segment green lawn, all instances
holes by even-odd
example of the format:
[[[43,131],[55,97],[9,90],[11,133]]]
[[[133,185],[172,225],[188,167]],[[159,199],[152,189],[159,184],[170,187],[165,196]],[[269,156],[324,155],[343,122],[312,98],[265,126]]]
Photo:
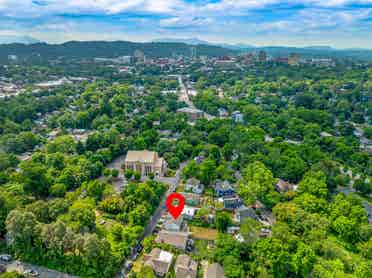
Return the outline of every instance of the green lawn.
[[[191,226],[190,229],[192,233],[193,238],[197,239],[214,241],[215,240],[217,239],[218,235],[218,231],[214,229],[205,228],[193,226]]]

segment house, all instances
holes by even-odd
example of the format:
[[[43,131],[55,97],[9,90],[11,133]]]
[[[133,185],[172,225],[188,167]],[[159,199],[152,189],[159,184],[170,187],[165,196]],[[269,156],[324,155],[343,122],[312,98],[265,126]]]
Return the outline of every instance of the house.
[[[224,271],[221,265],[217,263],[212,263],[214,264],[208,264],[208,265],[205,270],[203,277],[204,278],[226,278]]]
[[[227,228],[227,234],[236,234],[240,229],[240,227],[236,226],[230,226],[228,227]]]
[[[157,276],[163,277],[167,274],[172,263],[173,255],[173,254],[162,250],[158,248],[154,248],[148,255],[145,255],[144,260],[144,265],[147,266],[151,267]]]
[[[251,206],[253,209],[258,211],[261,210],[265,209],[265,205],[261,202],[258,200],[256,200],[254,204],[251,205]]]
[[[238,197],[224,197],[219,199],[223,204],[224,209],[231,210],[233,210],[241,206],[242,204],[242,200]]]
[[[258,217],[255,212],[253,208],[249,207],[247,207],[243,205],[244,206],[240,206],[237,210],[236,208],[235,215],[235,220],[241,224],[243,223],[245,219],[250,218],[256,220],[258,220]]]
[[[139,172],[143,176],[147,176],[152,173],[156,176],[163,176],[166,171],[167,167],[167,163],[163,158],[159,158],[158,153],[150,151],[145,150],[141,151],[128,151],[127,155],[125,159],[124,164],[125,170],[130,170]]]
[[[281,193],[284,193],[290,191],[296,191],[298,187],[298,185],[294,184],[292,184],[281,179],[280,179],[275,186],[276,190]]]
[[[234,122],[237,123],[243,123],[244,121],[244,115],[239,111],[235,111],[233,112],[231,117]]]
[[[56,128],[57,129],[53,129],[47,136],[48,140],[52,140],[56,138],[61,131],[60,129]]]
[[[184,219],[189,220],[193,219],[193,217],[194,217],[197,210],[197,209],[193,207],[185,206],[182,212],[182,214],[184,217]]]
[[[278,192],[283,193],[284,193],[290,190],[291,188],[291,184],[281,179],[276,183],[275,187]]]
[[[204,190],[204,185],[201,184],[200,181],[194,178],[189,178],[191,179],[188,179],[185,185],[185,191],[190,192],[192,192],[196,194],[202,194]]]
[[[180,232],[182,229],[183,231],[184,217],[185,216],[181,215],[176,219],[172,218],[174,217],[168,216],[163,226],[165,230],[169,231]]]
[[[333,135],[327,132],[324,132],[324,131],[320,133],[320,136],[323,137],[333,137]]]
[[[177,258],[174,268],[175,270],[176,278],[195,278],[197,277],[197,273],[198,263],[190,258],[188,255],[179,255]]]
[[[190,121],[194,121],[196,120],[204,117],[204,112],[198,109],[191,108],[187,107],[185,107],[177,110],[178,113],[182,113],[186,114],[188,118]]]
[[[202,155],[200,155],[194,158],[194,160],[199,164],[200,164],[204,161],[205,157]]]
[[[260,237],[267,237],[271,234],[271,230],[270,230],[266,228],[261,228],[260,233]]]
[[[202,197],[198,194],[192,193],[188,193],[182,192],[184,193],[180,193],[185,197],[185,204],[191,206],[199,206],[201,198]]]
[[[236,241],[240,242],[238,243],[243,243],[245,241],[244,237],[240,234],[236,234],[234,237]]]
[[[170,130],[158,130],[158,134],[163,137],[169,137],[172,133],[172,131]]]
[[[220,117],[228,117],[229,115],[228,111],[224,108],[219,108],[218,111]]]
[[[216,196],[218,197],[222,197],[233,196],[235,195],[235,191],[228,181],[223,181],[225,182],[217,182],[215,186],[214,187]]]
[[[266,135],[265,136],[265,142],[269,143],[274,142],[274,138],[270,137],[272,136]]]
[[[19,155],[16,157],[21,161],[26,161],[30,159],[32,154],[30,152],[26,152],[26,153]]]
[[[155,240],[156,243],[161,244],[167,244],[184,251],[186,250],[189,243],[189,233],[185,232],[174,232],[163,230],[161,230],[157,236]]]

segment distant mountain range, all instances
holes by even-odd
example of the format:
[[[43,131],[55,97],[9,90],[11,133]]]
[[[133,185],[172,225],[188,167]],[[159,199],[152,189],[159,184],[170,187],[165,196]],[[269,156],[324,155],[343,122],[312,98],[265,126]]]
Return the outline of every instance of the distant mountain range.
[[[16,43],[29,44],[40,43],[41,41],[32,37],[28,36],[4,36],[0,35],[0,44],[7,44]]]
[[[336,50],[335,48],[328,46],[306,46],[308,47],[304,47],[304,49],[319,50],[328,51],[326,50],[332,51]]]
[[[210,42],[203,40],[201,40],[197,38],[189,38],[191,39],[183,38],[162,38],[154,40],[152,42],[174,43],[184,43],[190,45],[207,45],[218,46],[223,47],[228,49],[237,50],[248,49],[255,48],[255,46],[246,44],[237,44],[217,43]]]
[[[333,47],[325,45],[319,45],[299,47],[277,46],[257,46],[249,44],[239,43],[234,44],[222,43],[215,43],[203,40],[196,38],[159,38],[161,39],[156,39],[151,42],[175,43],[184,43],[190,45],[208,45],[217,46],[233,50],[240,50],[240,51],[256,49],[258,50],[263,49],[288,49],[295,50],[297,49],[319,51],[372,51],[371,49],[356,48],[342,49],[333,48]]]

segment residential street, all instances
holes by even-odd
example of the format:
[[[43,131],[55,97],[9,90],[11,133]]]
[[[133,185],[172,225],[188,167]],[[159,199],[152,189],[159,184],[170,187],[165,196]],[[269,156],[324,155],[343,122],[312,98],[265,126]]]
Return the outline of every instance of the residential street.
[[[2,263],[0,264],[4,265],[9,272],[14,271],[21,273],[23,273],[25,270],[30,269],[34,270],[38,272],[40,276],[37,277],[44,278],[77,278],[77,276],[74,276],[64,273],[38,266],[18,261],[13,261],[9,263]]]
[[[169,189],[167,191],[164,195],[158,207],[153,214],[149,220],[149,222],[145,228],[144,236],[140,239],[140,243],[145,238],[151,235],[153,232],[159,220],[163,213],[166,209],[165,205],[165,201],[168,195],[174,192],[178,186],[181,180],[181,173],[183,168],[187,165],[188,161],[181,163],[180,167],[176,172],[176,173],[175,177],[168,178],[164,177],[161,177],[156,180],[158,181],[169,185]],[[120,278],[125,277],[126,272],[125,268],[127,261],[125,261],[121,270],[115,277],[116,278]]]
[[[181,102],[185,102],[189,108],[193,109],[197,109],[194,104],[190,99],[190,96],[188,90],[187,84],[185,84],[182,78],[182,75],[179,75],[178,78],[179,85],[181,89],[179,97],[179,101]],[[211,120],[215,118],[215,116],[209,114],[205,112],[204,111],[204,116],[207,120]]]

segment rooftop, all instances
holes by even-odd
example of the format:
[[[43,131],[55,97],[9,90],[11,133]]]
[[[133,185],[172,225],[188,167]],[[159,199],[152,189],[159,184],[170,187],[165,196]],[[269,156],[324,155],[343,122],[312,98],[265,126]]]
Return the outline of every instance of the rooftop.
[[[221,265],[217,263],[213,263],[213,264],[208,265],[207,269],[204,275],[204,278],[224,278],[226,277],[224,273],[224,271]]]
[[[180,108],[176,111],[178,112],[187,113],[204,113],[204,112],[198,109],[188,108],[190,107],[186,107],[182,108]]]
[[[156,160],[157,155],[156,152],[144,150],[142,151],[128,151],[125,161],[126,162],[133,162],[150,163],[154,163]]]
[[[158,273],[162,275],[168,272],[169,269],[172,262],[173,254],[166,251],[164,251],[158,248],[153,248],[149,255],[145,255],[144,260],[144,264],[153,268],[154,271],[158,274]]]
[[[158,243],[162,243],[171,245],[175,247],[182,248],[182,249],[186,248],[187,242],[189,237],[189,233],[179,232],[174,232],[163,230],[161,231],[160,231],[155,240]]]
[[[198,263],[190,258],[188,255],[183,254],[178,256],[175,264],[176,278],[191,278],[196,277],[197,273],[197,271]]]
[[[194,216],[197,209],[193,207],[185,206],[182,212],[182,214],[188,215],[190,216]]]
[[[169,263],[171,263],[173,255],[171,253],[161,250],[160,254],[159,255],[158,260]]]

